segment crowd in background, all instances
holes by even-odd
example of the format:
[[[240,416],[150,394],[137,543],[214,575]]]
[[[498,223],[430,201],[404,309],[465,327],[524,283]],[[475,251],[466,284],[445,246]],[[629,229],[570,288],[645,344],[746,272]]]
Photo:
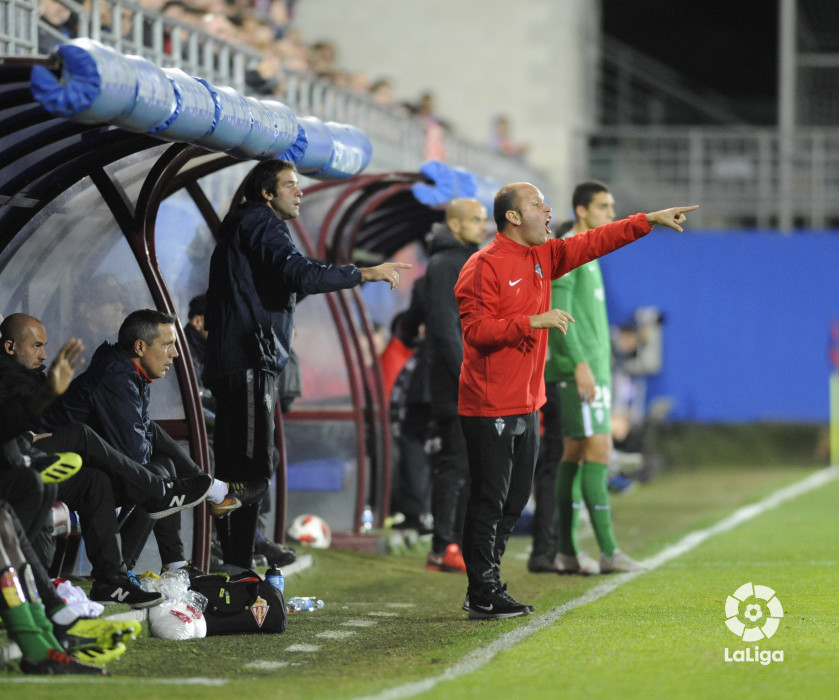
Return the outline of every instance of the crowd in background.
[[[450,122],[438,114],[433,91],[422,91],[415,101],[397,99],[393,78],[385,75],[371,76],[361,71],[351,71],[340,65],[337,49],[333,43],[323,40],[308,42],[299,28],[293,24],[295,0],[134,0],[146,10],[160,13],[168,18],[199,29],[221,40],[255,49],[261,56],[261,61],[246,74],[249,89],[256,94],[281,98],[285,88],[283,77],[286,71],[309,74],[336,87],[367,95],[377,105],[407,116],[412,115],[423,120],[427,129],[439,139],[452,128]],[[39,12],[41,20],[51,25],[56,32],[70,39],[78,37],[78,19],[71,10],[57,0],[39,0]],[[493,119],[488,145],[498,152],[522,158],[528,149],[512,140],[509,117],[499,115]],[[108,30],[114,23],[110,7],[103,3],[100,7],[102,28]],[[46,53],[52,50],[56,40],[54,36],[41,33],[40,52]],[[130,13],[125,9],[122,21],[122,36],[128,35],[131,30]],[[445,160],[444,150],[440,148],[427,156]],[[171,34],[167,34],[163,50],[172,52]],[[82,4],[88,6],[91,0],[86,0]]]

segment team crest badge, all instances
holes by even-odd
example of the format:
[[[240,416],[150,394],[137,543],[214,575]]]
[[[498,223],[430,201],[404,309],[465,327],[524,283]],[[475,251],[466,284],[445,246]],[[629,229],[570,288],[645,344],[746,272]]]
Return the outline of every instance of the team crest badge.
[[[536,273],[542,278],[543,274],[541,266],[539,263],[536,263],[534,268]]]
[[[267,616],[270,607],[265,599],[258,595],[256,599],[251,607],[251,611],[259,628],[261,628]]]
[[[495,427],[500,437],[504,430],[505,426],[505,422],[503,418],[498,417],[495,422]]]

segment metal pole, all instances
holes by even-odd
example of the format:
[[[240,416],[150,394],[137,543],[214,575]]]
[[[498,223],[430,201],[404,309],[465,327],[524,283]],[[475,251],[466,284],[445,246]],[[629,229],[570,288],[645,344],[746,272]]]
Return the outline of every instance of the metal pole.
[[[779,214],[778,229],[787,232],[791,231],[793,226],[793,206],[794,197],[791,191],[792,179],[792,156],[793,142],[796,126],[796,115],[795,111],[797,67],[796,48],[796,0],[779,0],[779,55],[778,116],[779,138],[779,168],[778,187]]]

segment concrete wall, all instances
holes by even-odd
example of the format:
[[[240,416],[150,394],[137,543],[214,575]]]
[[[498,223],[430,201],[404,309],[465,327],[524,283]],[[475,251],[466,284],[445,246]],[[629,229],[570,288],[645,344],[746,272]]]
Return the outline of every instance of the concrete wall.
[[[338,50],[338,65],[347,71],[364,71],[370,78],[389,77],[394,81],[397,99],[415,102],[423,91],[434,92],[439,114],[453,125],[458,133],[482,144],[489,139],[491,118],[502,112],[510,116],[516,140],[530,144],[530,162],[550,173],[550,183],[536,183],[552,201],[567,201],[572,184],[570,133],[589,121],[594,100],[594,72],[599,34],[599,2],[595,0],[518,0],[514,3],[498,0],[301,0],[295,8],[295,23],[309,43],[319,40],[332,41]]]

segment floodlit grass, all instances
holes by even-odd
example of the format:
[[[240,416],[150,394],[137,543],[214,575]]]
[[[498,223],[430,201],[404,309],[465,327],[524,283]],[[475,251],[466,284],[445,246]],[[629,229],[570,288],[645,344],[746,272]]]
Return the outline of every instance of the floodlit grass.
[[[424,571],[425,548],[419,546],[392,557],[334,550],[314,552],[314,567],[287,579],[287,595],[317,595],[327,603],[323,611],[293,615],[284,635],[218,637],[179,643],[141,637],[103,679],[16,683],[21,676],[0,674],[0,697],[53,698],[111,698],[119,692],[142,698],[225,700],[246,694],[263,698],[352,698],[370,696],[420,680],[434,679],[508,633],[517,631],[522,637],[475,672],[437,684],[422,697],[446,698],[661,697],[826,697],[839,678],[835,661],[838,619],[833,594],[839,583],[835,542],[838,482],[833,482],[708,541],[656,570],[627,581],[600,599],[573,610],[543,628],[527,633],[545,615],[615,577],[564,577],[526,573],[527,538],[513,538],[504,562],[504,575],[514,596],[537,606],[537,615],[497,622],[469,622],[460,607],[465,590],[465,576]],[[650,556],[694,530],[708,527],[740,507],[811,473],[814,469],[745,465],[675,471],[612,501],[616,530],[621,547],[636,557]],[[785,662],[769,665],[724,663],[724,650],[747,647],[724,626],[725,598],[748,580],[775,588],[786,614],[776,635],[763,648],[785,650]],[[588,534],[582,542],[591,554],[596,550]],[[313,645],[316,651],[293,651],[294,645]],[[219,685],[187,681],[202,678]]]

